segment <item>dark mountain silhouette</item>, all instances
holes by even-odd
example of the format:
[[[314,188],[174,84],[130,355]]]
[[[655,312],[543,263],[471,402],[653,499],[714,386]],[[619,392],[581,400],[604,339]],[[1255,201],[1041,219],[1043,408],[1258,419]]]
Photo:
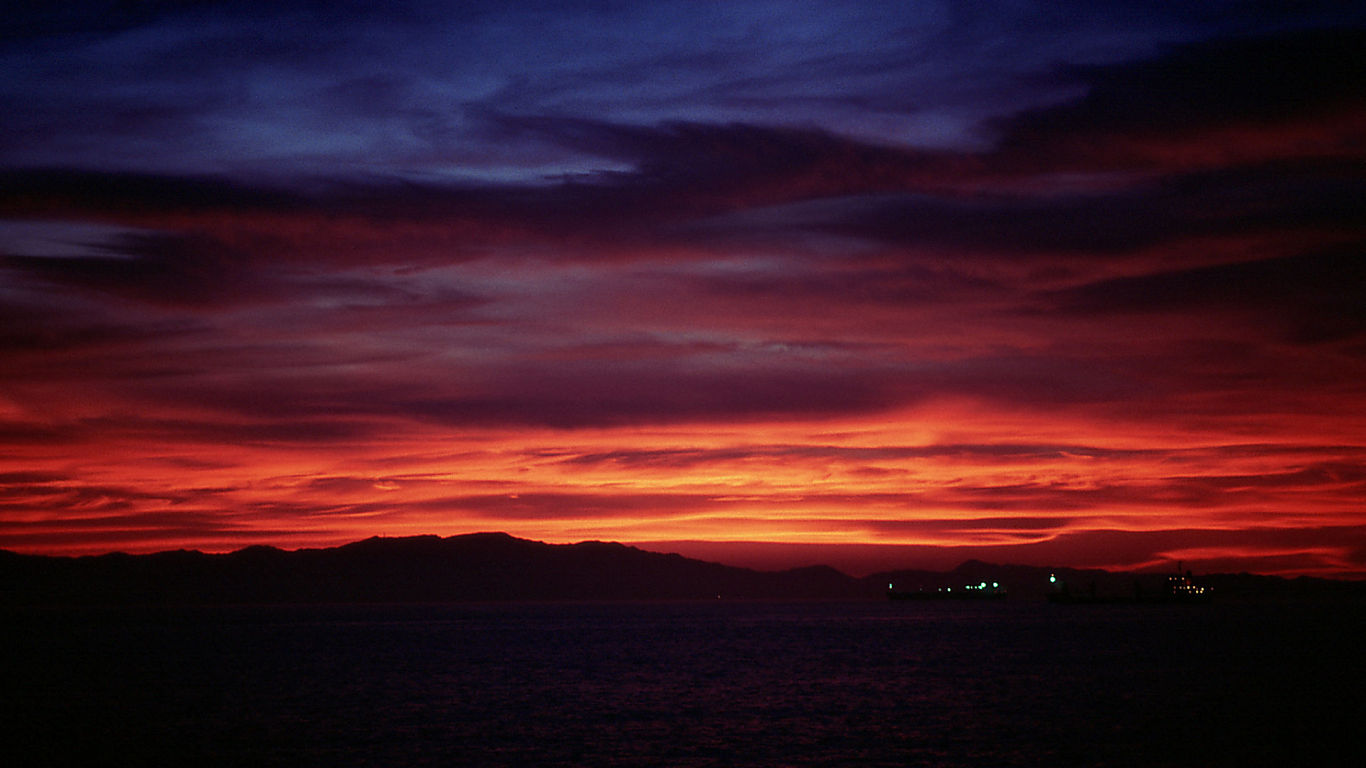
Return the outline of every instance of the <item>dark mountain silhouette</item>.
[[[32,556],[0,551],[0,602],[33,604],[178,603],[418,602],[461,601],[687,599],[746,598],[842,599],[872,597],[865,583],[823,566],[776,572],[761,572],[646,551],[616,543],[592,542],[556,546],[517,538],[497,532],[448,537],[372,538],[335,548],[288,551],[258,545],[225,555],[182,550],[141,556],[121,554],[73,558]]]
[[[1055,574],[1072,588],[1102,594],[1132,594],[1135,588],[1159,588],[1165,575],[998,565],[969,560],[950,572],[894,571],[856,579],[824,566],[769,572],[733,567],[601,541],[555,545],[515,538],[498,532],[448,537],[372,538],[334,548],[288,551],[258,545],[224,555],[182,550],[146,555],[112,554],[78,558],[26,555],[0,550],[0,604],[63,605],[213,603],[348,603],[577,600],[814,599],[882,599],[890,583],[904,591],[997,581],[1005,586],[1014,600],[1043,600],[1050,588],[1048,575]],[[1221,599],[1366,597],[1366,583],[1281,578],[1240,574],[1201,577]]]

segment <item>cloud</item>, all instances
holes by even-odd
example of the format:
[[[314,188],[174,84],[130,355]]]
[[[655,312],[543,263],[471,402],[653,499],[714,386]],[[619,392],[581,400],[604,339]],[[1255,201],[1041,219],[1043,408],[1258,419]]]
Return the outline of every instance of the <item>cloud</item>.
[[[776,418],[798,412],[810,417],[882,409],[898,401],[891,379],[885,373],[824,371],[808,368],[771,368],[761,365],[743,366],[730,370],[691,367],[684,362],[657,362],[647,365],[621,363],[558,364],[548,368],[513,366],[486,380],[480,391],[461,397],[403,400],[400,410],[408,415],[454,424],[504,423],[575,427],[621,424]]]
[[[1279,34],[1196,42],[1172,47],[1162,55],[1138,61],[1075,69],[1072,74],[1087,85],[1087,93],[1078,101],[1026,112],[1000,122],[997,156],[1006,167],[1059,170],[1064,168],[1158,170],[1176,170],[1251,164],[1292,157],[1358,157],[1357,141],[1366,118],[1363,54],[1366,32],[1353,28],[1296,30]]]
[[[934,543],[892,544],[769,543],[754,541],[646,541],[637,543],[644,548],[773,570],[826,562],[855,576],[913,568],[949,570],[968,560],[1053,567],[1065,562],[1071,567],[1120,570],[1139,569],[1170,571],[1177,561],[1199,573],[1229,573],[1244,572],[1328,575],[1361,574],[1361,531],[1353,527],[1313,526],[1296,529],[1263,527],[1245,530],[1177,528],[1157,531],[1106,530],[1076,530],[1025,541],[1004,539],[987,544]]]
[[[66,257],[10,255],[0,257],[0,269],[20,273],[23,278],[64,288],[93,291],[154,304],[192,306],[219,302],[229,298],[240,301],[243,296],[261,291],[263,287],[249,283],[254,276],[244,263],[247,259],[242,255],[224,251],[218,242],[171,236],[125,236],[122,241],[105,247],[105,255],[79,255]]]
[[[928,185],[956,164],[969,165],[971,160],[949,152],[902,149],[841,137],[822,130],[769,127],[738,123],[718,125],[679,122],[643,127],[580,119],[496,117],[501,131],[532,134],[574,149],[628,163],[631,170],[596,174],[586,178],[606,190],[624,189],[634,194],[659,195],[662,209],[696,214],[797,200],[903,189],[915,183]]]
[[[40,217],[53,212],[79,212],[135,216],[141,214],[163,215],[199,211],[243,213],[257,211],[278,212],[294,208],[302,202],[298,197],[282,189],[212,176],[47,167],[39,168],[6,169],[0,172],[0,191],[4,192],[6,212]]]
[[[606,452],[566,455],[556,459],[574,465],[609,465],[629,468],[662,467],[692,469],[717,464],[755,459],[769,461],[835,461],[852,463],[928,459],[948,459],[972,463],[1008,460],[1053,459],[1069,457],[1113,457],[1137,455],[1143,453],[1080,445],[1054,444],[956,444],[946,443],[912,446],[853,446],[809,444],[741,445],[719,448],[621,449]]]
[[[1242,263],[1174,270],[1102,281],[1044,296],[1057,311],[1095,316],[1115,313],[1204,312],[1236,311],[1256,322],[1275,326],[1287,339],[1306,344],[1359,336],[1366,328],[1366,267],[1360,246],[1355,245],[1323,251]]]

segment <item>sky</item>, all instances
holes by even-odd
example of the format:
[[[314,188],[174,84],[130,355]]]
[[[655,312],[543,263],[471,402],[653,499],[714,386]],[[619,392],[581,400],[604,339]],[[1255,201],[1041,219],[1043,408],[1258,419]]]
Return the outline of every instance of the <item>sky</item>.
[[[49,554],[331,546],[369,537],[501,531],[546,542],[609,540],[756,568],[829,564],[856,575],[898,567],[949,568],[964,560],[1125,569],[1191,569],[1366,579],[1366,8],[1334,2],[529,2],[180,2],[17,3],[0,30],[0,549]]]

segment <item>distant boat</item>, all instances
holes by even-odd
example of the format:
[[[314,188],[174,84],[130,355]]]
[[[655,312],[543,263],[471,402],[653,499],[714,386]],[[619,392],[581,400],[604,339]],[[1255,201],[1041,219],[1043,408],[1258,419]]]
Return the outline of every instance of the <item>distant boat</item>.
[[[1166,582],[1166,592],[1160,595],[1162,602],[1193,603],[1206,603],[1212,598],[1212,589],[1193,583],[1191,572],[1187,571],[1184,576],[1179,572],[1168,576]]]
[[[1085,592],[1074,592],[1054,575],[1050,575],[1049,579],[1054,588],[1047,596],[1048,602],[1060,604],[1201,604],[1209,602],[1213,596],[1211,589],[1195,583],[1189,570],[1183,575],[1179,569],[1176,573],[1168,575],[1162,588],[1157,591],[1144,592],[1139,583],[1135,582],[1133,595],[1113,594],[1098,594],[1093,582]]]
[[[1007,596],[1007,590],[998,582],[983,582],[976,584],[964,585],[960,587],[941,587],[934,589],[921,588],[913,591],[897,590],[893,584],[888,584],[887,596],[891,600],[985,600],[1002,599]]]

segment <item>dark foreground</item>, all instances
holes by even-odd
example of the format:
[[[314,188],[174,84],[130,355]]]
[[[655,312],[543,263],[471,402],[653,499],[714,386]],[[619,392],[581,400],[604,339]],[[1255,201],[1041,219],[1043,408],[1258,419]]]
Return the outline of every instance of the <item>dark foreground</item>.
[[[1366,747],[1360,726],[1366,675],[1359,648],[1365,625],[1358,605],[1292,604],[1132,607],[868,602],[778,603],[694,603],[5,609],[0,666],[6,751],[45,766],[102,764],[746,766],[1355,765]]]

